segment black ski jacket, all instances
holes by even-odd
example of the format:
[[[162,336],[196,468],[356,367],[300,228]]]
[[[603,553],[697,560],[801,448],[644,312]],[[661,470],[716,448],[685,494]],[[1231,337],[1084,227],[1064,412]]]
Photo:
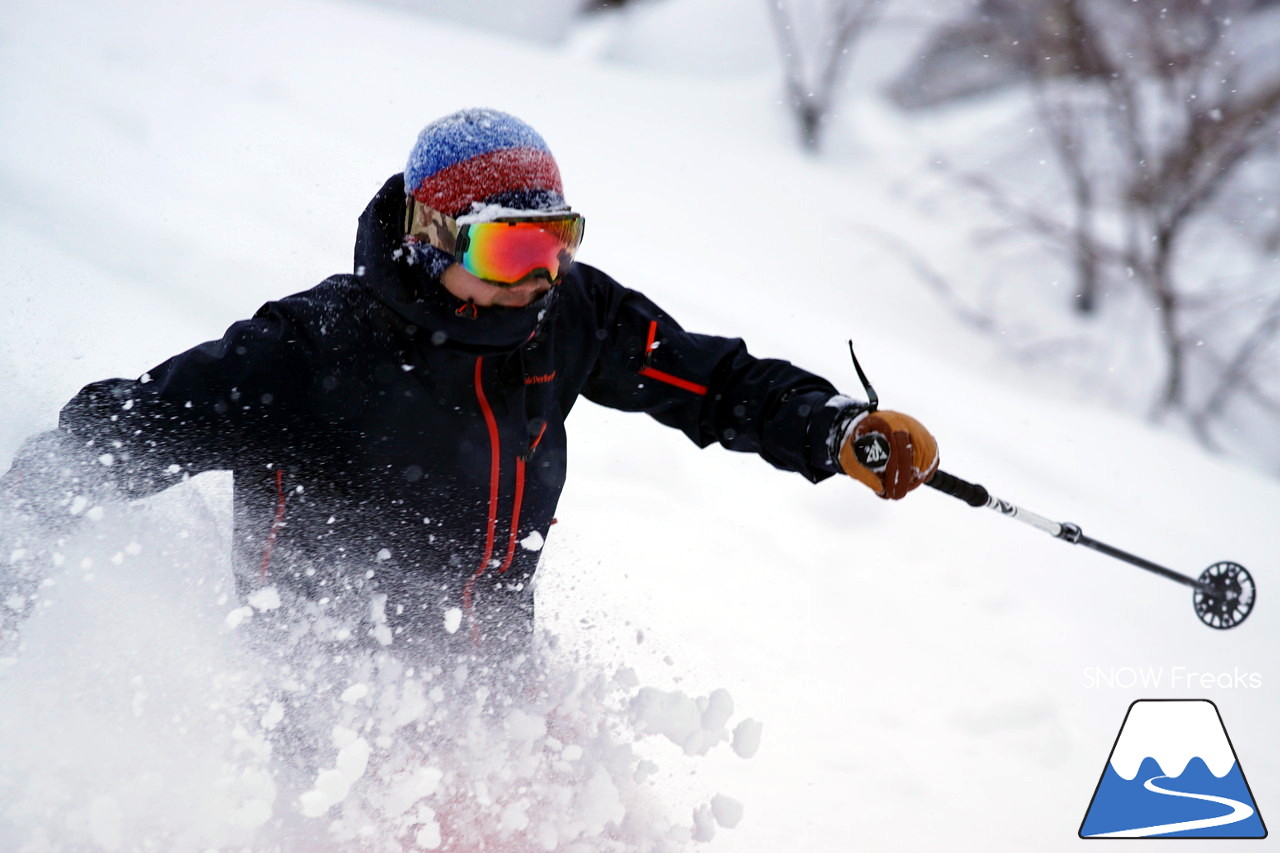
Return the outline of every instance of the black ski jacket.
[[[566,417],[580,396],[611,408],[644,413],[683,432],[695,443],[757,453],[773,465],[818,481],[835,472],[827,442],[834,421],[843,411],[831,384],[782,360],[755,359],[740,340],[688,333],[649,299],[580,262],[548,296],[526,309],[480,308],[453,298],[402,247],[405,190],[398,174],[387,181],[359,219],[354,274],[334,275],[311,290],[268,303],[251,319],[233,324],[223,337],[173,357],[137,380],[112,379],[88,385],[62,411],[58,430],[30,443],[6,481],[44,485],[46,506],[105,490],[128,498],[143,497],[205,470],[234,471],[235,568],[242,593],[270,583],[315,601],[348,591],[386,595],[379,602],[392,632],[440,625],[440,613],[455,606],[474,619],[529,626],[532,612],[531,579],[566,476]],[[46,452],[53,437],[62,448],[57,462]]]

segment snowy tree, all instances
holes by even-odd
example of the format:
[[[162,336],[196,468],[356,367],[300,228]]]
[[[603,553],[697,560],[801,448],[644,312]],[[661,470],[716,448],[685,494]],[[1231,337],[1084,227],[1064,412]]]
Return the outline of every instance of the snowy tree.
[[[1280,340],[1280,291],[1267,267],[1276,250],[1275,199],[1280,183],[1280,11],[1266,0],[1168,0],[1158,3],[1114,0],[983,0],[965,22],[948,26],[978,66],[991,59],[994,68],[930,87],[940,70],[957,68],[955,42],[940,36],[910,79],[913,90],[899,84],[896,94],[901,104],[909,91],[925,92],[921,104],[1024,80],[1031,87],[1038,155],[1057,166],[1059,192],[1034,197],[994,169],[970,171],[965,182],[980,189],[1009,219],[1062,249],[1074,273],[1073,304],[1080,315],[1096,316],[1108,298],[1137,290],[1149,307],[1163,367],[1152,396],[1153,412],[1185,414],[1203,440],[1212,444],[1213,425],[1239,404],[1273,424],[1280,413]]]
[[[874,23],[884,7],[886,0],[768,0],[783,59],[787,102],[798,123],[802,145],[811,152],[818,149],[823,128],[834,106],[834,98],[850,55],[858,41]]]

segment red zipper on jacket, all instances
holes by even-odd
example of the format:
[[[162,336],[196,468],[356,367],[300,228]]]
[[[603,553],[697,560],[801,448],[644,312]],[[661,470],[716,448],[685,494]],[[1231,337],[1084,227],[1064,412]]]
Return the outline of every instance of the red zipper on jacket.
[[[699,395],[704,396],[709,392],[706,386],[684,379],[654,368],[649,363],[656,345],[657,321],[651,321],[644,351],[644,364],[638,372],[642,376],[648,377]]]
[[[477,357],[474,381],[477,400],[485,421],[490,441],[490,487],[484,552],[479,565],[463,588],[463,611],[469,623],[473,642],[479,642],[479,628],[474,618],[474,589],[476,583],[489,567],[494,554],[501,473],[501,444],[496,418],[484,392],[482,378],[484,357]],[[516,457],[515,490],[510,528],[505,556],[498,569],[498,574],[505,574],[512,564],[518,539],[519,525],[525,487],[527,461],[546,432],[545,422],[526,455]]]
[[[507,552],[503,563],[499,569],[499,574],[505,574],[512,564],[518,539],[519,525],[525,485],[527,461],[532,458],[534,452],[545,434],[548,423],[544,420],[538,433],[531,443],[529,449],[525,455],[516,458],[516,488]]]
[[[517,457],[516,464],[516,479],[514,503],[507,551],[503,562],[498,571],[499,574],[505,574],[512,563],[517,542],[519,521],[524,489],[526,461],[524,457]]]
[[[260,578],[264,579],[268,576],[271,559],[279,531],[283,527],[286,511],[287,497],[283,487],[283,469],[277,468],[275,478],[276,482],[277,498],[273,521],[265,542],[260,568]]]
[[[485,395],[482,382],[483,356],[476,358],[474,382],[477,399],[488,430],[491,451],[490,456],[490,486],[485,548],[479,566],[463,588],[463,612],[471,624],[472,640],[478,639],[478,628],[474,621],[474,611],[473,594],[476,581],[483,575],[492,557],[497,519],[497,511],[500,476],[500,442],[496,419]]]

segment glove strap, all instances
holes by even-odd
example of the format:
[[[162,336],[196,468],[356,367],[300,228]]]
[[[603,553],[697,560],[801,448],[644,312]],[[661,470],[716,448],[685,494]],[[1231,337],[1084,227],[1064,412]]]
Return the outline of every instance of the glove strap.
[[[834,470],[839,471],[843,470],[839,460],[841,451],[846,438],[854,428],[859,420],[874,409],[870,404],[846,398],[848,402],[834,419],[827,439],[827,447],[829,459]]]

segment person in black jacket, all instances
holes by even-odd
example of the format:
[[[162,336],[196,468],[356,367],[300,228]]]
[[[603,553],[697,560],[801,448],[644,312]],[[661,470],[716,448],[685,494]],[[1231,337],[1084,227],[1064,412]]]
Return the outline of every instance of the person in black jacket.
[[[353,273],[332,276],[311,290],[268,303],[219,339],[173,357],[136,380],[112,379],[89,384],[62,409],[58,428],[27,441],[0,485],[8,564],[0,564],[0,610],[9,626],[32,606],[51,544],[85,508],[103,500],[142,498],[208,469],[234,472],[234,570],[241,595],[274,586],[286,612],[335,617],[363,641],[408,646],[456,635],[472,643],[518,641],[532,627],[534,571],[566,476],[566,417],[580,396],[612,408],[646,413],[700,445],[746,451],[815,482],[843,472],[895,500],[928,479],[938,467],[935,441],[916,420],[843,398],[829,382],[786,361],[752,357],[741,340],[690,333],[645,296],[572,259],[585,224],[566,204],[558,168],[542,138],[520,120],[493,110],[466,110],[431,123],[421,132],[403,173],[390,176],[359,218]],[[881,460],[855,455],[852,442],[867,435]]]

